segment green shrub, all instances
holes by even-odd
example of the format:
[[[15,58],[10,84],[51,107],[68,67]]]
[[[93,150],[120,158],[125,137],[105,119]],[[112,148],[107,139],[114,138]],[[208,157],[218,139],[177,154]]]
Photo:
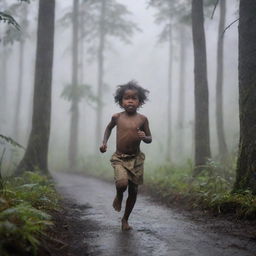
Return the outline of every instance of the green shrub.
[[[21,177],[11,178],[7,178],[4,180],[3,187],[0,191],[0,255],[36,255],[37,249],[40,243],[39,241],[39,237],[47,235],[43,232],[52,224],[51,217],[47,212],[54,209],[57,209],[58,203],[58,198],[52,182],[48,177],[40,175],[39,173],[27,172]]]
[[[146,161],[145,165],[144,180],[147,187],[154,193],[163,198],[165,202],[185,205],[187,203],[188,207],[204,209],[212,211],[217,214],[224,213],[231,213],[240,218],[256,218],[256,197],[249,191],[242,191],[241,193],[233,194],[232,190],[235,177],[236,157],[230,157],[228,162],[224,165],[214,160],[210,159],[201,171],[200,174],[195,177],[193,175],[193,165],[190,159],[184,166],[178,166],[167,164],[166,163],[160,166]],[[86,162],[84,162],[84,170],[88,173],[97,177],[110,180],[113,179],[113,175],[111,166],[108,162],[108,157],[104,157],[102,161],[96,160],[92,157]]]
[[[256,197],[249,191],[242,191],[236,194],[232,193],[232,190],[235,177],[235,158],[232,163],[231,161],[227,167],[210,159],[198,176],[194,177],[193,178],[191,166],[176,167],[169,165],[165,165],[156,167],[148,166],[145,173],[145,183],[156,193],[171,203],[177,202],[176,203],[187,201],[190,207],[201,208],[215,212],[216,214],[225,213],[231,213],[240,218],[255,219],[256,217]]]

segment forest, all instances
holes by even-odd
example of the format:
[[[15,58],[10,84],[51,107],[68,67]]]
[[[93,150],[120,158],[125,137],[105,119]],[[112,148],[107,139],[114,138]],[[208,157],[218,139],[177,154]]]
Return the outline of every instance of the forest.
[[[205,241],[210,246],[201,251],[196,242],[194,249],[187,245],[191,255],[204,255],[211,249],[213,254],[232,255],[240,253],[239,248],[244,245],[243,256],[255,251],[256,185],[256,2],[252,0],[129,0],[0,0],[0,255],[120,255],[170,255],[172,250],[181,253],[176,255],[187,255],[180,249],[172,249],[170,239],[160,252],[158,242],[152,238],[152,248],[148,244],[136,245],[137,238],[124,236],[124,247],[114,246],[106,237],[108,228],[114,241],[121,236],[112,226],[115,218],[108,211],[103,214],[97,207],[111,206],[114,195],[113,170],[109,161],[116,148],[117,133],[114,128],[107,144],[107,153],[101,154],[100,149],[105,129],[114,114],[124,110],[113,100],[117,87],[132,81],[149,91],[148,100],[137,111],[147,117],[152,135],[152,142],[148,145],[142,142],[139,149],[145,153],[144,184],[138,197],[142,194],[141,205],[136,203],[134,212],[141,210],[141,216],[151,228],[152,234],[164,235],[147,218],[147,211],[154,213],[154,199],[169,208],[205,215],[204,223],[214,215],[214,223],[221,217],[226,226],[235,225],[242,240],[247,237],[251,242],[240,244],[226,231],[226,249],[218,251],[214,239]],[[148,231],[137,228],[135,235],[151,242]],[[158,224],[173,228],[171,221],[161,222],[167,214],[159,205],[159,213],[163,211]],[[108,218],[111,228],[98,227],[102,220]],[[179,234],[176,240],[186,244],[185,234]],[[132,251],[126,248],[127,239],[131,239]],[[152,202],[144,202],[143,195],[152,198]],[[107,197],[101,203],[100,195]],[[105,245],[105,249],[99,246],[100,241]],[[136,219],[136,213],[132,213],[132,219]],[[84,239],[92,242],[80,242]],[[75,240],[81,244],[75,245]]]

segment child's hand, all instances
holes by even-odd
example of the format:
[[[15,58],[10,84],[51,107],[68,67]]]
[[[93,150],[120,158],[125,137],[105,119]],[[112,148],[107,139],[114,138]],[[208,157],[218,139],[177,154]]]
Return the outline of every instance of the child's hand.
[[[137,129],[137,133],[140,139],[142,140],[146,138],[146,136],[143,130],[142,132],[138,127]]]
[[[104,144],[99,148],[101,153],[102,153],[106,152],[107,148],[107,146],[108,145]]]

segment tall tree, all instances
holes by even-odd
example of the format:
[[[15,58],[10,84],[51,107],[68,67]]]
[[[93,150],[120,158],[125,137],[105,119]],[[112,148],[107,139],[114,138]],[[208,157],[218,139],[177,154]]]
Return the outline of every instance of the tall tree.
[[[24,60],[24,54],[25,40],[27,32],[28,19],[27,21],[28,10],[26,4],[21,6],[22,10],[21,16],[22,14],[20,25],[22,29],[22,34],[20,31],[19,44],[19,51],[18,72],[18,88],[16,96],[16,101],[14,121],[14,137],[18,142],[19,140],[20,118],[21,102],[22,97],[23,77],[24,69],[23,71],[24,64],[23,66]]]
[[[171,109],[172,101],[172,83],[173,63],[173,50],[172,25],[170,20],[168,35],[169,34],[168,39],[169,37],[169,53],[168,72],[168,80],[167,93],[168,97],[167,106],[167,141],[166,160],[169,162],[171,162],[171,154],[172,150],[171,149],[172,143],[171,139],[172,135],[172,107]]]
[[[188,22],[186,18],[188,15],[187,4],[186,0],[182,1],[164,0],[150,0],[149,3],[150,6],[155,8],[158,10],[155,20],[157,24],[163,24],[163,29],[160,34],[159,42],[168,42],[168,46],[169,51],[168,56],[169,56],[168,71],[168,76],[167,93],[168,97],[167,102],[167,129],[166,152],[166,160],[170,162],[172,157],[171,155],[172,141],[172,128],[173,124],[172,109],[172,82],[173,58],[174,32],[174,28],[182,28],[182,25],[178,26],[176,25],[180,23],[184,24]],[[184,53],[185,47],[183,36],[184,31],[181,38],[180,49],[180,72],[183,74],[180,77],[180,81],[179,102],[179,114],[181,115],[178,122],[181,126],[181,120],[184,113],[184,103],[183,97],[184,95],[184,78],[183,80],[184,74],[183,70],[185,65],[185,57]],[[180,94],[183,93],[183,95]]]
[[[83,84],[84,82],[84,49],[85,49],[84,45],[85,25],[86,25],[85,22],[86,8],[85,10],[84,2],[81,2],[79,9],[79,15],[78,19],[79,25],[79,45],[78,44],[79,52],[79,76],[79,84]]]
[[[179,59],[180,57],[179,64],[179,82],[178,103],[178,121],[177,119],[178,127],[178,138],[177,149],[178,155],[182,155],[183,154],[184,140],[184,131],[185,111],[185,77],[187,77],[183,74],[186,74],[186,49],[187,45],[186,28],[184,24],[180,24],[179,29],[179,36],[180,48]]]
[[[50,130],[51,112],[51,98],[52,76],[52,71],[54,47],[54,28],[55,6],[55,0],[40,0],[39,5],[39,14],[38,21],[37,42],[36,61],[35,80],[34,89],[33,110],[32,127],[27,148],[23,158],[17,168],[17,174],[21,174],[23,171],[28,170],[33,171],[39,168],[43,173],[48,173],[48,150]]]
[[[255,144],[256,138],[256,105],[255,101],[256,95],[256,21],[256,1],[240,0],[239,15],[239,93],[239,106],[240,128],[240,139],[236,175],[236,181],[234,187],[235,190],[244,190],[249,189],[256,193],[256,148]]]
[[[195,175],[201,170],[201,166],[207,162],[207,159],[211,157],[210,147],[209,124],[209,107],[208,90],[207,71],[206,48],[204,25],[203,4],[203,0],[192,0],[192,29],[194,52],[194,84],[195,88],[194,92],[195,96],[195,167]]]
[[[166,42],[168,43],[168,66],[167,89],[167,130],[166,151],[166,155],[165,157],[168,162],[171,162],[172,134],[172,90],[173,92],[172,84],[173,62],[173,34],[174,14],[173,10],[175,9],[175,1],[168,0],[162,1],[156,0],[152,0],[148,2],[150,6],[156,8],[158,11],[156,15],[155,22],[158,24],[163,24],[163,28],[159,36],[159,43]]]
[[[7,101],[6,103],[7,85],[7,81],[6,77],[7,69],[7,64],[8,58],[7,47],[2,43],[0,43],[1,49],[1,66],[0,73],[1,77],[0,82],[0,92],[1,90],[0,97],[0,128],[1,132],[4,132],[5,128],[6,116],[6,107]]]
[[[97,112],[96,129],[96,140],[98,146],[100,144],[101,135],[102,131],[102,107],[103,109],[102,102],[103,89],[104,69],[104,60],[105,42],[106,32],[105,28],[106,12],[106,1],[102,0],[104,1],[101,1],[101,9],[100,13],[101,13],[100,17],[99,30],[99,36],[98,57],[98,82],[97,95],[100,100],[98,104]],[[97,145],[96,147],[96,151],[98,151],[98,147]]]
[[[177,124],[178,128],[177,135],[177,142],[176,146],[177,150],[177,155],[182,157],[184,154],[184,136],[185,120],[186,86],[186,76],[183,75],[186,74],[187,58],[187,54],[186,49],[187,51],[188,44],[192,43],[192,38],[188,30],[191,31],[191,11],[189,7],[190,5],[187,1],[179,2],[178,10],[177,15],[179,46],[179,69],[178,88],[178,107]]]
[[[71,103],[71,119],[70,126],[69,147],[69,167],[75,169],[76,169],[77,161],[78,142],[79,110],[78,105],[78,101],[76,97],[73,97]],[[74,0],[73,2],[72,23],[73,24],[72,29],[72,83],[73,91],[77,91],[78,81],[78,10],[79,2],[78,0]]]
[[[1,96],[2,98],[0,101],[3,108],[3,114],[0,114],[0,118],[2,118],[1,124],[9,120],[11,118],[5,118],[7,101],[8,99],[6,93],[6,79],[7,65],[9,54],[13,48],[13,46],[16,41],[19,45],[19,61],[17,62],[18,66],[17,71],[18,69],[18,87],[16,95],[15,104],[15,112],[14,123],[13,127],[12,134],[18,140],[19,122],[20,109],[21,99],[23,70],[24,48],[25,41],[27,37],[28,21],[27,17],[29,0],[23,0],[12,4],[7,6],[3,0],[0,6],[0,9],[5,10],[3,15],[7,15],[7,19],[0,16],[0,21],[3,20],[13,26],[6,26],[6,30],[1,33],[1,41],[3,49],[1,58],[2,62],[0,87],[3,87],[1,91],[2,92]],[[14,19],[18,19],[19,23]]]
[[[220,158],[223,160],[225,160],[227,156],[228,152],[225,137],[224,131],[223,114],[223,56],[224,34],[223,34],[225,27],[226,5],[226,0],[223,0],[219,2],[220,8],[220,16],[218,32],[218,36],[217,57],[217,69],[216,90],[216,121],[217,133],[218,143]]]
[[[4,110],[6,109],[6,95],[7,87],[6,82],[6,77],[7,55],[7,51],[6,46],[3,42],[3,40],[2,35],[0,39],[1,55],[1,66],[0,73],[1,77],[0,82],[0,91],[1,89],[0,98],[0,131],[3,132],[4,132],[4,130],[6,114]],[[3,0],[1,4],[1,7],[4,11],[6,7],[6,2]],[[2,33],[0,34],[5,34],[1,31]]]

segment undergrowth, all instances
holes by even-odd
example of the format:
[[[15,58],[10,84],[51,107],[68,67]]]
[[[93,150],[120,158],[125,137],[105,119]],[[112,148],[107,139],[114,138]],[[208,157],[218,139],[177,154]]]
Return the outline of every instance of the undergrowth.
[[[92,155],[86,159],[84,159],[81,165],[83,166],[80,170],[81,173],[87,172],[85,173],[93,176],[98,177],[105,180],[112,181],[113,179],[113,168],[111,167],[110,160],[109,161],[110,157],[109,155],[101,155],[101,156],[100,160],[99,157],[96,157]]]
[[[47,213],[58,208],[58,197],[53,184],[48,177],[40,175],[39,173],[27,172],[21,177],[9,177],[2,180],[2,186],[0,190],[0,255],[6,256],[9,255],[36,255],[41,238],[47,236],[45,230],[54,224],[51,221],[51,216]]]
[[[158,195],[165,203],[180,205],[189,209],[194,208],[210,211],[216,215],[221,214],[231,214],[239,218],[256,219],[256,197],[249,191],[245,191],[238,193],[232,193],[233,186],[235,179],[235,171],[236,159],[231,159],[225,166],[213,160],[209,160],[207,164],[202,169],[199,175],[193,177],[193,165],[191,161],[189,161],[183,166],[176,166],[168,164],[164,164],[160,166],[156,166],[148,161],[145,162],[144,181],[147,188],[154,194]],[[108,158],[101,160],[101,161],[90,158],[84,165],[85,166],[83,170],[90,174],[103,179],[113,180],[113,172]]]
[[[169,204],[181,204],[189,208],[198,208],[211,211],[216,215],[221,214],[232,214],[239,218],[256,219],[256,197],[248,190],[235,193],[232,192],[235,176],[235,160],[226,167],[215,161],[209,160],[200,173],[200,174],[194,177],[191,168],[187,166],[183,167],[178,167],[167,165],[155,168],[149,167],[145,173],[145,182],[154,194],[155,193],[161,197]]]

